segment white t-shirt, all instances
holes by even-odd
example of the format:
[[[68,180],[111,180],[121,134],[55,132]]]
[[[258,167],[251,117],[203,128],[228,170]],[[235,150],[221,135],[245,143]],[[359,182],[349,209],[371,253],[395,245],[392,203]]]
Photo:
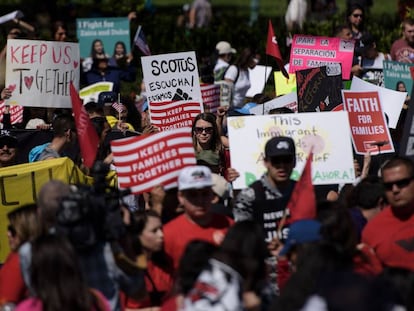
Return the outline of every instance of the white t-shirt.
[[[251,86],[249,75],[249,71],[246,69],[238,69],[235,65],[231,65],[227,71],[225,75],[224,79],[228,79],[233,81],[234,85],[233,86],[233,94],[232,107],[239,108],[243,106],[245,101],[245,97],[247,92]],[[237,75],[238,71],[239,73],[238,78]]]

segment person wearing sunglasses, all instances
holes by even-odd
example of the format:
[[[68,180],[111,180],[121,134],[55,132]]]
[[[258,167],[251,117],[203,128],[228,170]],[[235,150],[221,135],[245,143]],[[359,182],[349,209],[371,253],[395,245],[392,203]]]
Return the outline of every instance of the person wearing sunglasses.
[[[226,159],[226,155],[224,146],[222,142],[222,138],[219,129],[216,116],[211,113],[201,113],[195,117],[192,127],[193,146],[195,150],[196,157],[198,165],[203,165],[209,167],[213,173],[225,176],[228,181],[232,182],[240,175],[235,169],[228,166]]]
[[[28,294],[28,290],[24,282],[21,271],[18,250],[22,244],[31,239],[37,237],[40,233],[40,228],[37,215],[37,206],[34,204],[28,204],[15,209],[7,214],[9,222],[7,229],[7,235],[9,243],[10,252],[5,262],[0,270],[0,308],[7,304],[7,305],[16,304],[25,299]]]
[[[367,223],[362,232],[362,242],[372,248],[384,266],[396,267],[414,270],[414,249],[413,245],[414,237],[414,163],[411,159],[404,157],[394,157],[384,164],[381,170],[382,180],[388,205],[383,210]]]
[[[414,63],[414,19],[410,17],[403,20],[402,23],[402,37],[393,42],[390,52],[392,60],[400,62],[409,63]]]
[[[10,135],[8,131],[4,130],[0,132],[0,168],[10,166],[16,164],[17,147],[18,141],[16,137],[11,135]]]

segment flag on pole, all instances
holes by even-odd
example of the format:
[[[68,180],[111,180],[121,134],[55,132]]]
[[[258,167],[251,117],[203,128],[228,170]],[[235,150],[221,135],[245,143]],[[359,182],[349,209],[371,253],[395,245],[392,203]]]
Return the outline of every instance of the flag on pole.
[[[78,139],[83,162],[86,167],[91,168],[95,161],[99,144],[99,138],[97,133],[89,117],[75,88],[71,82],[70,87],[70,93],[72,104],[72,109],[74,113],[76,125]]]
[[[140,24],[135,35],[134,40],[134,44],[140,49],[143,54],[147,56],[151,55],[151,52],[147,43],[146,38],[141,26]]]
[[[289,80],[289,76],[284,66],[282,57],[279,48],[276,36],[275,36],[272,24],[270,20],[269,19],[268,28],[268,32],[266,50],[266,54],[273,56],[276,60],[278,64],[279,68],[284,76]]]
[[[307,159],[304,169],[300,178],[297,182],[295,186],[290,199],[288,203],[287,208],[290,212],[290,222],[292,223],[295,221],[305,219],[312,219],[316,218],[316,198],[312,182],[312,178],[311,167],[313,155],[311,151]]]

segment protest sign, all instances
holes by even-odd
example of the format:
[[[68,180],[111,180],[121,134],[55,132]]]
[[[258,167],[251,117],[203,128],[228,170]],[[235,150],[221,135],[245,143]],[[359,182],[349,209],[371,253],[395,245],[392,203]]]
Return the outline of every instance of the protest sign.
[[[38,192],[45,183],[51,180],[60,180],[68,184],[85,184],[92,185],[93,178],[84,174],[69,158],[64,157],[45,161],[41,161],[16,165],[0,168],[0,193],[2,193],[0,204],[0,262],[4,262],[9,250],[7,235],[7,213],[23,205],[27,204],[36,203]],[[106,179],[112,186],[116,185],[116,176],[112,170],[108,175]]]
[[[272,137],[277,136],[289,136],[295,140],[297,164],[292,174],[292,179],[298,179],[302,171],[311,148],[313,146],[312,180],[315,185],[321,184],[352,183],[355,178],[351,140],[347,113],[343,111],[338,112],[306,113],[236,117],[229,117],[228,122],[231,162],[231,166],[239,172],[241,176],[233,182],[234,189],[240,189],[244,188],[259,178],[266,171],[263,164],[265,143]]]
[[[130,50],[130,27],[128,18],[123,17],[115,18],[82,18],[76,19],[76,29],[80,47],[80,54],[81,58],[92,57],[91,53],[94,41],[98,39],[102,41],[104,50],[105,53],[110,56],[114,53],[115,46],[118,41],[124,42],[126,51],[127,54]]]
[[[287,94],[292,92],[296,92],[296,75],[294,74],[289,74],[289,79],[288,79],[279,71],[275,71],[274,73],[275,87],[275,92],[276,96],[279,96]]]
[[[220,86],[217,84],[201,84],[200,86],[201,90],[202,98],[205,111],[215,113],[220,105]]]
[[[249,89],[247,90],[246,97],[253,97],[254,95],[262,93],[264,89],[266,83],[272,71],[272,67],[268,66],[257,65],[252,69],[248,68],[249,72],[249,77],[251,85]]]
[[[99,93],[103,92],[112,91],[113,89],[113,82],[109,82],[105,81],[106,82],[101,82],[95,83],[83,88],[79,91],[79,96],[83,101],[84,105],[85,104],[89,102],[93,102],[97,103],[98,101]]]
[[[330,65],[296,71],[296,77],[298,100],[298,112],[310,112],[329,111],[334,109],[334,108],[342,103],[341,88],[342,90],[341,66],[338,64],[332,64]]]
[[[408,100],[412,95],[413,80],[410,73],[410,68],[414,67],[414,64],[408,63],[404,63],[393,61],[383,61],[384,80],[384,84],[386,88],[397,91],[403,91],[408,93]]]
[[[344,101],[344,108],[348,113],[353,144],[356,154],[364,154],[368,152],[372,154],[385,153],[389,153],[394,152],[393,144],[381,106],[378,92],[375,91],[371,92],[358,92],[342,90]]]
[[[354,40],[349,41],[337,38],[302,35],[294,35],[291,48],[289,68],[289,73],[293,73],[299,70],[324,66],[336,63],[340,63],[342,66],[342,78],[345,80],[350,79],[351,70],[354,51]]]
[[[202,99],[199,81],[196,56],[194,52],[184,52],[180,53],[176,53],[148,56],[141,57],[144,79],[151,118],[151,122],[162,130],[167,130],[182,127],[186,127],[191,126],[193,118],[203,110]]]
[[[7,14],[0,17],[0,24],[1,24],[5,23],[14,19],[20,19],[24,17],[24,14],[19,10],[17,10]]]
[[[377,91],[379,95],[380,100],[383,112],[387,115],[388,119],[388,127],[392,129],[396,128],[401,111],[406,98],[407,92],[400,92],[377,86],[354,76],[352,79],[352,82],[350,90],[353,91]]]
[[[277,108],[286,107],[290,109],[294,112],[298,112],[297,97],[297,93],[295,92],[291,92],[291,93],[275,98],[269,101],[257,106],[250,108],[250,113],[257,115],[269,114],[269,112],[273,109]]]
[[[183,167],[196,164],[194,149],[191,134],[188,130],[183,128],[170,131],[160,132],[152,135],[132,137],[111,141],[111,149],[113,153],[115,166],[118,178],[120,188],[130,188],[131,192],[137,194],[149,191],[155,186],[162,184],[165,189],[169,189],[177,186],[177,178],[180,171]]]
[[[8,39],[7,44],[6,86],[13,91],[11,98],[7,101],[9,105],[17,105],[38,107],[71,108],[71,103],[69,87],[71,81],[77,88],[79,85],[79,48],[77,43],[49,41]]]

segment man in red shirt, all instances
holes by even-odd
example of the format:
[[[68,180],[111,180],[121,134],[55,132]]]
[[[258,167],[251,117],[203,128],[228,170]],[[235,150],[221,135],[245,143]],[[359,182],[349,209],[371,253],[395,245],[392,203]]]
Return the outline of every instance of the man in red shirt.
[[[383,265],[388,266],[404,268],[414,271],[414,164],[410,159],[402,157],[395,157],[385,164],[381,170],[385,193],[389,206],[384,209],[380,213],[367,223],[362,233],[362,242],[372,247]]]
[[[215,214],[210,210],[214,196],[212,188],[213,183],[210,169],[205,166],[191,166],[183,169],[178,178],[178,197],[179,203],[184,207],[184,213],[168,223],[164,227],[164,239],[165,251],[171,258],[173,262],[174,268],[176,268],[187,244],[194,239],[203,240],[217,245],[221,243],[228,229],[233,223],[231,219],[223,215]]]

